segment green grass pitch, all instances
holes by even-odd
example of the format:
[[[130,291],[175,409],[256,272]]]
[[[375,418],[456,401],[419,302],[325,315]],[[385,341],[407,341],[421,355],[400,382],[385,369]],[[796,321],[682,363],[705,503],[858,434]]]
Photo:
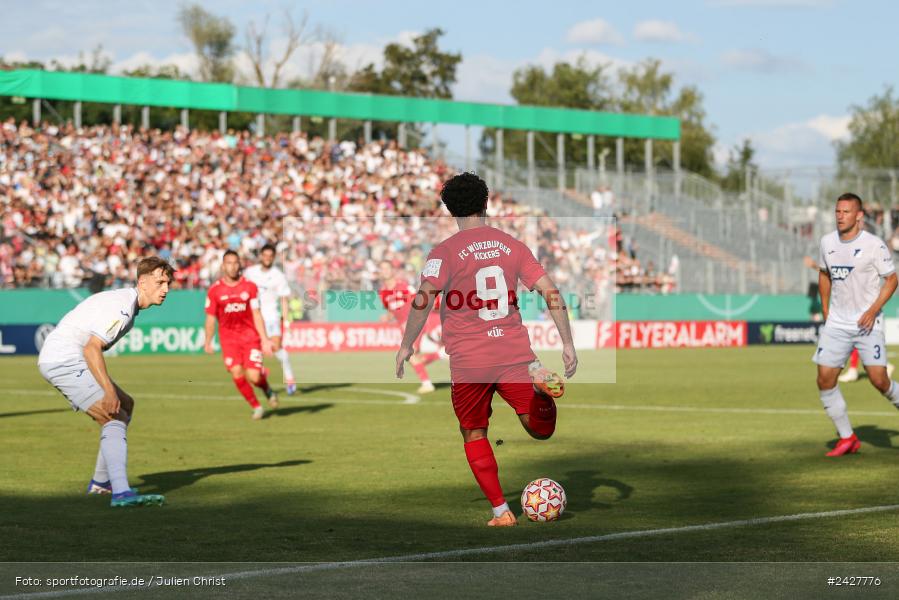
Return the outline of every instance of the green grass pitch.
[[[615,385],[570,383],[560,406],[556,436],[542,443],[525,436],[511,410],[497,397],[490,432],[508,501],[515,507],[522,486],[540,475],[555,478],[567,489],[568,509],[562,520],[544,525],[525,521],[515,529],[488,529],[489,508],[469,472],[446,386],[410,405],[394,392],[415,393],[415,384],[304,385],[317,370],[337,365],[349,372],[382,363],[389,374],[393,357],[386,354],[296,356],[302,395],[284,399],[281,410],[255,423],[216,356],[110,358],[110,374],[136,398],[136,412],[129,434],[129,476],[142,491],[167,495],[165,507],[115,511],[108,508],[108,499],[83,495],[96,456],[98,429],[87,416],[72,413],[64,399],[39,377],[34,357],[0,359],[0,436],[4,456],[0,477],[0,561],[345,561],[514,544],[899,503],[899,413],[865,381],[842,385],[862,446],[861,454],[836,460],[822,456],[836,437],[817,397],[810,347],[620,351]],[[899,561],[899,512],[895,511],[608,541],[465,556],[466,561]]]

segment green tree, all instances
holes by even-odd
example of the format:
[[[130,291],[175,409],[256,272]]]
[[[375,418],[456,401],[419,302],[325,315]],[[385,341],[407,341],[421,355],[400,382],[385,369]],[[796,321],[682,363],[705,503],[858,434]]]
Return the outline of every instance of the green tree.
[[[842,171],[862,169],[893,168],[899,167],[899,98],[894,97],[893,87],[887,87],[882,94],[872,96],[864,106],[856,105],[851,107],[851,118],[849,128],[850,137],[848,141],[836,143],[838,163]]]
[[[233,56],[236,49],[234,41],[236,29],[229,19],[212,14],[198,4],[183,5],[176,16],[185,36],[191,41],[200,64],[199,77],[201,81],[224,82],[232,82],[235,75]]]
[[[180,80],[191,80],[190,76],[174,64],[167,64],[157,65],[143,64],[132,69],[123,71],[122,75],[126,77],[151,78],[159,79]]]
[[[662,69],[660,61],[651,59],[629,68],[619,69],[615,83],[611,82],[608,65],[592,65],[582,56],[575,63],[559,62],[549,71],[539,66],[530,65],[515,71],[510,93],[519,105],[548,106],[677,117],[681,120],[681,163],[684,168],[711,177],[715,176],[712,153],[715,138],[707,124],[702,95],[694,86],[686,86],[676,90],[674,76]],[[526,159],[526,131],[505,131],[504,136],[504,155],[524,165]],[[582,136],[566,135],[565,157],[568,165],[585,165],[587,152]],[[555,135],[536,134],[535,158],[538,163],[554,163],[556,159]],[[644,161],[644,140],[625,138],[625,163],[642,167]],[[673,166],[673,147],[671,142],[655,141],[653,148],[654,165]],[[482,154],[489,157],[493,152],[495,130],[485,129],[480,145]],[[614,139],[599,137],[596,142],[597,157],[603,151],[614,152]]]
[[[606,65],[591,65],[582,56],[575,63],[559,62],[549,71],[540,66],[530,64],[513,72],[513,81],[510,93],[519,105],[564,107],[598,111],[614,109],[615,104]],[[527,158],[526,131],[508,130],[503,133],[504,157],[526,164]],[[556,158],[555,134],[536,133],[535,158],[537,163],[554,163]],[[566,159],[573,163],[582,164],[586,162],[586,143],[571,143],[581,140],[579,136],[575,139],[566,139]],[[493,155],[496,129],[484,128],[479,144],[482,155]],[[613,142],[600,140],[597,151]]]
[[[722,188],[735,192],[743,192],[746,188],[746,171],[757,172],[758,168],[754,161],[755,151],[750,140],[747,138],[737,145],[733,147],[730,151],[725,173],[720,182]]]
[[[349,83],[349,88],[354,91],[393,95],[400,95],[424,98],[452,98],[452,87],[456,80],[456,69],[462,58],[461,54],[442,51],[439,47],[439,39],[445,32],[439,28],[433,28],[413,39],[411,47],[396,42],[388,44],[383,50],[384,64],[380,72],[372,62],[354,74]]]
[[[445,32],[439,28],[433,28],[412,39],[412,46],[407,46],[396,42],[388,44],[383,51],[384,64],[380,70],[372,63],[356,71],[348,80],[347,89],[351,91],[391,95],[399,95],[423,98],[435,98],[452,99],[452,85],[456,82],[456,70],[462,59],[462,54],[441,50],[438,43]],[[383,134],[393,136],[396,129],[396,123],[374,122],[373,129],[375,135]],[[421,132],[409,127],[413,136],[420,136]]]
[[[705,121],[706,115],[701,92],[694,86],[684,86],[675,93],[673,74],[663,71],[660,60],[649,59],[630,68],[624,68],[619,72],[620,96],[617,106],[621,112],[673,116],[681,120],[681,164],[683,168],[707,177],[715,177],[712,150],[716,139]],[[672,142],[655,141],[653,151],[654,164],[672,167],[673,149]],[[643,161],[643,140],[625,140],[625,160],[630,163],[638,163]]]

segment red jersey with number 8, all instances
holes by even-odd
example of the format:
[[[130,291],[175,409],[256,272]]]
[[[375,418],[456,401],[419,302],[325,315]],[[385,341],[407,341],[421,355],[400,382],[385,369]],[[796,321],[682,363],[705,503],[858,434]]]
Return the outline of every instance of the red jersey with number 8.
[[[501,230],[486,226],[462,230],[436,246],[429,255],[422,272],[421,279],[429,282],[442,292],[441,313],[443,336],[451,367],[465,369],[516,364],[533,361],[536,357],[531,349],[528,333],[521,320],[516,291],[519,281],[529,290],[546,273],[527,246]]]

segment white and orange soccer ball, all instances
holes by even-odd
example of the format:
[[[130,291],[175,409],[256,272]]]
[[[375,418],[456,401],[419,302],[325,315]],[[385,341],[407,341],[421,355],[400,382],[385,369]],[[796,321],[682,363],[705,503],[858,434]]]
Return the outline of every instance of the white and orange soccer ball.
[[[567,504],[565,492],[561,485],[553,480],[546,478],[541,478],[533,481],[524,488],[521,498],[521,503],[524,514],[532,521],[544,522],[557,520],[563,513]]]

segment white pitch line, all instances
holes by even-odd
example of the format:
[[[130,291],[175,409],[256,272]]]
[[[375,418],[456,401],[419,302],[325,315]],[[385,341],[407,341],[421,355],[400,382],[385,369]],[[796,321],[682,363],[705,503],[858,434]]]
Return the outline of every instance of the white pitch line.
[[[251,570],[228,573],[208,573],[204,576],[222,577],[226,580],[248,579],[365,566],[387,563],[418,562],[458,558],[478,555],[533,550],[680,534],[817,519],[867,514],[899,510],[899,504],[860,508],[755,518],[724,522],[644,530],[635,530],[609,534],[514,544],[471,548],[346,561]],[[120,591],[137,591],[141,589],[152,589],[157,587],[112,586],[100,588],[94,587],[45,592],[27,593],[0,596],[0,600],[50,598]]]
[[[823,411],[819,409],[751,408],[703,407],[646,405],[617,405],[565,404],[563,400],[557,406],[561,409],[568,408],[624,411],[688,412],[734,414],[786,414],[821,415]],[[870,416],[882,416],[895,417],[899,416],[899,411],[858,411],[850,410],[848,414]]]
[[[822,409],[754,408],[709,407],[687,406],[637,405],[621,405],[565,403],[564,400],[557,405],[559,409],[659,412],[670,412],[720,414],[800,415],[817,416],[824,414]],[[360,391],[367,393],[400,396],[403,401],[381,400],[370,400],[318,397],[311,395],[301,395],[297,397],[280,397],[282,401],[297,401],[314,400],[318,402],[329,402],[337,404],[371,404],[400,406],[413,404],[428,405],[445,405],[445,401],[422,401],[418,395],[384,390],[353,388],[346,391]],[[221,400],[224,395],[196,394],[164,394],[154,393],[147,396],[151,398],[182,400],[196,399],[205,400]],[[0,387],[0,393],[11,393],[24,395],[55,396],[59,393],[50,389],[44,390],[7,388]],[[862,416],[899,417],[899,411],[868,411],[850,410],[848,414]]]

